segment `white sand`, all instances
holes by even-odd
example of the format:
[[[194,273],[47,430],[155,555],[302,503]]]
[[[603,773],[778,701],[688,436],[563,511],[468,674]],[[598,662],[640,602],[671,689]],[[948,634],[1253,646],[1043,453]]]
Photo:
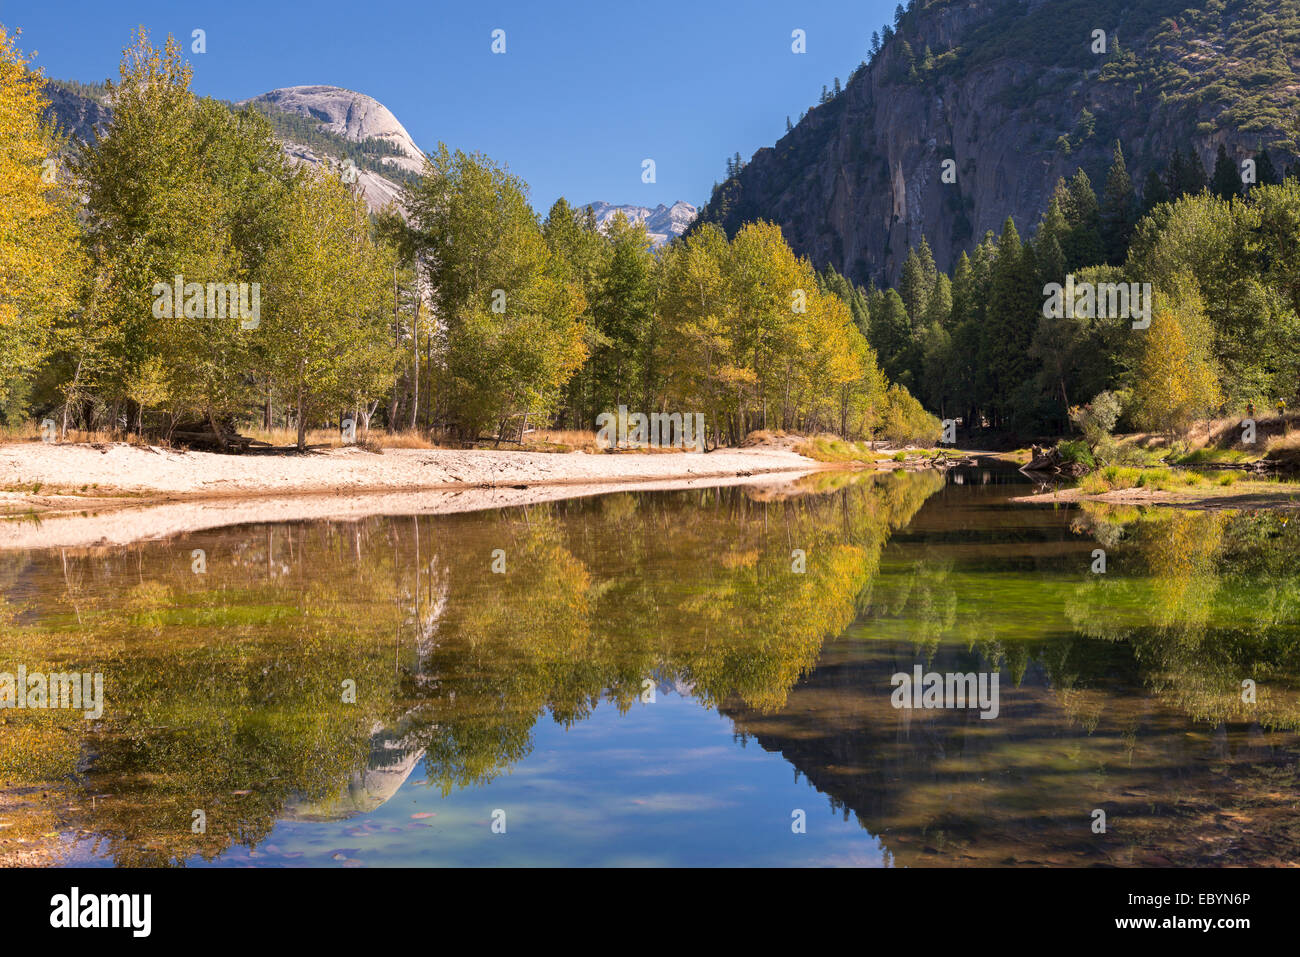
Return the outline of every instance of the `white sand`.
[[[822,465],[791,451],[764,449],[730,449],[708,453],[606,454],[519,452],[514,451],[389,449],[378,455],[355,448],[325,450],[299,455],[238,455],[139,448],[124,444],[93,446],[28,442],[0,446],[0,489],[41,484],[44,490],[85,494],[132,493],[163,497],[243,495],[277,493],[414,490],[487,485],[494,486],[635,481],[758,474],[763,472],[813,470]]]
[[[89,508],[49,513],[38,518],[17,516],[0,524],[0,549],[69,548],[122,545],[208,529],[255,523],[322,520],[352,521],[376,515],[442,514],[511,507],[623,491],[649,491],[744,485],[758,487],[775,495],[798,492],[793,485],[806,471],[735,478],[706,478],[613,484],[572,484],[510,488],[469,488],[451,491],[385,492],[304,495],[268,498],[228,498],[199,501],[188,500],[140,506],[98,502]]]
[[[356,449],[335,449],[301,455],[233,455],[141,449],[122,444],[97,447],[32,443],[0,445],[0,513],[0,549],[118,545],[215,527],[265,521],[352,520],[374,514],[430,514],[513,506],[628,489],[666,489],[739,484],[777,486],[825,466],[792,452],[769,449],[735,449],[708,453],[598,454],[398,449],[376,454]]]

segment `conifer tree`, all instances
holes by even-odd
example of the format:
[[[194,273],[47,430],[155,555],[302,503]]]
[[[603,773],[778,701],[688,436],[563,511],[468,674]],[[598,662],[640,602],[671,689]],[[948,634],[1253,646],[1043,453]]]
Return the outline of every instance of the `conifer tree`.
[[[1255,156],[1256,166],[1256,185],[1277,185],[1281,184],[1281,178],[1267,150],[1263,149]]]
[[[1120,264],[1126,254],[1136,220],[1136,197],[1132,182],[1127,170],[1119,140],[1114,145],[1112,164],[1107,176],[1101,210],[1102,239],[1106,263]]]
[[[1211,180],[1211,192],[1220,198],[1226,200],[1240,195],[1242,184],[1236,165],[1228,156],[1225,145],[1220,143]]]
[[[1144,182],[1142,198],[1142,208],[1144,216],[1161,203],[1169,201],[1169,192],[1166,180],[1159,175],[1155,169],[1150,169]]]
[[[1068,234],[1061,244],[1067,271],[1101,263],[1105,255],[1101,232],[1101,220],[1100,209],[1089,179],[1083,170],[1079,169],[1066,185],[1058,183],[1056,194],[1069,228]]]
[[[1036,271],[1031,248],[1022,245],[1013,220],[1008,216],[997,246],[997,258],[993,265],[987,319],[982,330],[980,354],[990,407],[996,424],[1005,425],[1011,412],[1012,396],[1030,379],[1030,368],[1028,352],[1035,324],[1036,307],[1041,303],[1040,290],[1035,288]]]
[[[937,271],[932,252],[926,239],[922,236],[920,243],[910,250],[904,262],[899,285],[900,294],[913,327],[919,329],[924,323],[928,301],[935,284]]]

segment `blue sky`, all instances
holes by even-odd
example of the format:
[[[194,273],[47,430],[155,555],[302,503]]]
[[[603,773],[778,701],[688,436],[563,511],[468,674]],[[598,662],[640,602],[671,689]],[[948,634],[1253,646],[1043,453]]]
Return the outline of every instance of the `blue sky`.
[[[892,17],[894,2],[830,0],[813,5],[765,0],[628,3],[621,0],[499,3],[439,0],[369,3],[322,0],[312,3],[158,0],[0,0],[0,24],[24,31],[20,44],[51,77],[89,81],[116,76],[120,53],[137,23],[146,26],[160,43],[169,31],[189,45],[193,28],[206,30],[207,53],[191,56],[196,92],[235,101],[286,85],[331,84],[367,93],[387,105],[424,150],[443,140],[454,148],[484,152],[529,182],[533,205],[543,212],[561,194],[577,204],[597,200],[651,206],[680,199],[700,205],[734,151],[748,157],[784,134],[785,119],[816,103],[823,85],[846,76],[867,53],[871,32]],[[491,54],[491,32],[506,30],[506,54]],[[806,31],[807,53],[791,53],[791,32]],[[656,183],[641,182],[644,158],[656,160]]]

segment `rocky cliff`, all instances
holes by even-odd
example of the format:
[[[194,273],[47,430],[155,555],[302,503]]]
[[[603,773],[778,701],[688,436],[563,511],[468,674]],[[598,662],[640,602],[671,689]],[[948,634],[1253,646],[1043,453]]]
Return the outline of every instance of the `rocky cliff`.
[[[1300,100],[1300,2],[1295,0],[1225,3],[1216,0],[1188,10],[1186,0],[1150,0],[1136,4],[1105,0],[915,0],[877,54],[854,71],[841,93],[813,108],[774,146],[760,149],[742,169],[719,186],[697,220],[733,230],[758,218],[778,222],[793,248],[820,268],[830,265],[859,282],[894,283],[909,248],[926,235],[941,269],[1011,215],[1022,232],[1036,224],[1058,179],[1083,167],[1100,194],[1116,138],[1121,142],[1139,190],[1149,169],[1161,169],[1175,150],[1191,146],[1209,171],[1221,143],[1236,162],[1267,146],[1279,166],[1297,154],[1297,104]]]

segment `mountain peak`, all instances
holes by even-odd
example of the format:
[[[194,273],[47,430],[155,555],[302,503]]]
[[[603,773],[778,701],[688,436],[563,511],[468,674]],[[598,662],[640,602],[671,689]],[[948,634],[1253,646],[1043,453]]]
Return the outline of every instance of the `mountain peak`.
[[[303,85],[275,89],[239,103],[264,103],[282,111],[313,119],[324,129],[355,142],[374,140],[386,142],[398,152],[399,156],[393,157],[394,165],[418,173],[423,154],[405,128],[389,109],[373,97],[340,87],[325,85]]]
[[[599,225],[604,228],[620,211],[633,223],[643,222],[653,245],[657,247],[683,234],[699,213],[694,205],[678,200],[670,206],[660,203],[654,208],[632,205],[617,205],[601,201],[584,204],[581,208],[591,207]]]

